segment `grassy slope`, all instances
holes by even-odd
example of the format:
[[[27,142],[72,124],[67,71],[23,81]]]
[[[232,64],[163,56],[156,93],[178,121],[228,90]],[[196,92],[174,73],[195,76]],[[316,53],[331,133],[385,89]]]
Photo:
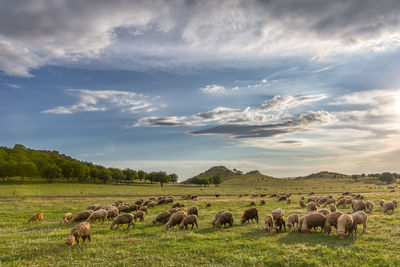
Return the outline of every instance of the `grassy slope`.
[[[158,212],[170,206],[158,206],[150,211],[145,223],[137,223],[136,229],[128,231],[110,231],[107,224],[92,224],[93,242],[82,248],[68,249],[63,244],[71,226],[60,224],[62,214],[69,211],[76,213],[94,203],[108,204],[121,197],[75,197],[50,199],[46,198],[6,198],[0,199],[0,265],[9,266],[33,265],[54,266],[80,265],[88,263],[92,265],[130,265],[134,263],[144,266],[162,264],[167,266],[188,265],[255,265],[260,264],[277,266],[312,265],[358,266],[362,265],[389,266],[400,266],[400,256],[397,251],[400,246],[400,215],[397,209],[393,215],[383,216],[378,204],[380,198],[391,199],[400,197],[399,192],[389,194],[387,189],[382,191],[366,193],[367,198],[375,202],[376,208],[369,217],[368,234],[341,241],[334,235],[328,236],[317,233],[301,234],[295,232],[275,233],[264,233],[262,219],[260,224],[240,225],[238,221],[243,210],[247,208],[250,198],[224,197],[200,197],[198,202],[185,201],[186,207],[196,203],[200,208],[200,229],[186,232],[175,229],[166,233],[163,226],[152,226],[151,221]],[[74,190],[66,189],[66,184],[40,185],[25,185],[12,187],[0,185],[1,196],[12,196],[12,189],[19,195],[46,196],[80,195],[79,188],[88,187],[86,193],[91,192],[95,195],[133,195],[121,198],[129,203],[136,199],[135,194],[143,195],[206,193],[210,190],[216,190],[221,193],[232,193],[253,190],[259,187],[265,187],[272,192],[291,190],[301,186],[304,192],[318,191],[322,181],[301,182],[303,181],[281,181],[281,184],[266,184],[244,188],[238,185],[223,185],[219,188],[212,187],[208,188],[173,186],[125,186],[73,185]],[[267,205],[258,207],[261,218],[280,206],[288,216],[291,212],[306,213],[297,203],[300,196],[296,194],[291,205],[266,197]],[[236,225],[231,229],[212,230],[210,222],[215,213],[223,208],[233,211]],[[336,185],[328,185],[321,189],[326,191],[346,188],[346,191],[374,191],[376,186],[361,182],[355,183],[336,181]],[[45,211],[45,222],[28,225],[25,223],[32,213]],[[213,204],[211,209],[203,208],[208,201]],[[346,214],[351,209],[345,209]]]

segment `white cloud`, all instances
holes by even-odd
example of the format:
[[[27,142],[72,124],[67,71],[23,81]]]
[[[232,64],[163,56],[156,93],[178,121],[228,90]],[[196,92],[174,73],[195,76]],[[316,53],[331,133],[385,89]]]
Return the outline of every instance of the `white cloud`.
[[[214,85],[208,85],[203,88],[201,88],[199,89],[205,93],[210,94],[214,94],[218,95],[219,94],[223,94],[227,92],[227,90],[224,86],[218,85],[212,84]]]
[[[60,106],[42,111],[42,113],[69,114],[80,112],[85,112],[104,111],[116,108],[120,109],[123,112],[138,112],[147,111],[147,112],[155,110],[155,108],[148,97],[134,92],[107,90],[97,90],[75,89],[70,89],[66,91],[79,99],[78,103],[68,106]]]
[[[185,122],[186,118],[185,116],[179,117],[175,116],[167,117],[156,117],[152,116],[154,117],[145,117],[140,119],[137,123],[132,126],[137,127],[148,127],[173,126],[190,126],[193,124],[190,122]]]

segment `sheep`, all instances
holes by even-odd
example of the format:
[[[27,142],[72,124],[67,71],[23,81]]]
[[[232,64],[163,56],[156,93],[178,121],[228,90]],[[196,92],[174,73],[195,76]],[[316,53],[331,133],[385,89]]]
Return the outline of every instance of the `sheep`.
[[[285,231],[286,231],[285,220],[283,215],[281,215],[277,217],[275,221],[275,228],[277,232],[281,232],[282,230],[282,224],[283,226]]]
[[[299,218],[296,230],[299,232],[301,232],[301,229],[303,221],[305,216],[303,216]]]
[[[123,203],[119,203],[121,204],[117,205],[117,208],[119,212],[129,212],[129,210],[131,206],[129,204]]]
[[[277,217],[282,216],[284,216],[284,211],[280,208],[279,208],[275,210],[270,214],[273,216],[274,221],[275,221]]]
[[[371,214],[374,207],[374,203],[372,201],[368,200],[365,202],[365,204],[367,209],[367,211],[368,209]]]
[[[347,236],[351,235],[349,234],[353,235],[353,220],[352,216],[345,214],[344,214],[340,216],[337,221],[337,234],[341,240],[342,240],[347,232]]]
[[[178,202],[177,202],[173,204],[172,207],[173,208],[177,208],[184,207],[184,206],[183,202],[182,204]]]
[[[366,206],[365,202],[361,200],[361,201],[356,202],[352,205],[353,211],[354,212],[360,211],[364,211],[366,210]]]
[[[301,199],[300,198],[299,203],[302,208],[305,208],[306,206],[306,205],[303,199]]]
[[[254,223],[253,219],[255,219],[258,224],[258,210],[255,208],[250,208],[246,210],[245,209],[244,213],[241,218],[241,224],[245,223],[246,222],[250,223],[250,219],[251,220],[253,224]]]
[[[211,203],[207,203],[205,207],[207,208],[211,208]]]
[[[151,201],[146,205],[146,207],[151,208],[151,207],[155,207],[155,202]]]
[[[363,225],[363,229],[362,233],[366,233],[367,227],[367,222],[368,218],[366,213],[363,211],[358,211],[351,214],[349,215],[352,216],[353,222],[353,226],[355,234],[357,234],[357,226],[358,224],[362,224]]]
[[[172,216],[173,213],[179,212],[177,211],[181,211],[181,209],[177,208],[172,208],[168,210]]]
[[[107,219],[112,219],[118,216],[119,215],[119,211],[116,207],[112,206],[108,207],[106,207],[107,215]]]
[[[140,219],[140,222],[143,222],[145,217],[145,215],[143,211],[141,210],[140,210],[134,213],[134,220],[136,223],[137,219]]]
[[[328,234],[328,236],[331,232],[331,228],[333,225],[336,229],[337,227],[337,221],[340,216],[343,215],[343,212],[337,211],[331,213],[326,216],[326,219],[324,227],[324,232]]]
[[[252,200],[249,204],[249,206],[255,206],[257,204],[253,201]]]
[[[188,229],[188,225],[191,225],[191,228],[192,230],[195,224],[198,230],[198,218],[195,214],[191,214],[183,218],[179,226],[180,230],[181,229],[185,228],[186,231]]]
[[[315,202],[311,202],[306,205],[307,212],[316,211],[317,209],[317,204]]]
[[[287,220],[287,224],[289,228],[290,231],[291,227],[293,227],[294,228],[296,223],[297,226],[299,219],[299,215],[296,213],[294,213],[290,215]]]
[[[140,206],[135,204],[131,205],[127,205],[129,206],[125,207],[123,211],[126,212],[130,212],[139,210]]]
[[[150,202],[153,202],[150,200],[146,200],[143,204],[143,206],[147,206]]]
[[[346,199],[345,198],[341,198],[340,200],[339,198],[336,204],[336,207],[343,206],[344,208],[346,201]]]
[[[261,199],[263,200],[260,200],[260,205],[265,205],[266,201],[265,203],[265,200]]]
[[[379,203],[381,207],[382,208],[383,208],[385,201],[384,199],[381,199]]]
[[[189,215],[193,214],[197,216],[199,216],[198,212],[198,208],[197,206],[193,206],[191,207],[187,210],[187,214]]]
[[[326,205],[335,204],[336,202],[336,200],[332,198],[327,198],[329,199],[325,202],[324,207],[328,206]]]
[[[67,237],[66,244],[70,247],[74,246],[75,244],[76,243],[79,247],[79,241],[82,236],[83,243],[82,241],[82,243],[83,245],[86,239],[86,237],[90,243],[91,239],[91,231],[90,224],[87,222],[81,222],[73,227],[70,232],[69,236]]]
[[[212,224],[215,228],[215,223],[217,219],[220,215],[221,214],[227,210],[222,210],[218,212],[217,212],[212,221]]]
[[[383,206],[383,210],[384,214],[388,214],[389,211],[392,211],[393,214],[395,207],[395,206],[393,202],[385,202]]]
[[[172,227],[176,225],[178,225],[182,222],[183,218],[187,216],[186,212],[182,211],[178,211],[178,212],[172,214],[169,220],[168,221],[165,226],[167,230]]]
[[[173,198],[170,197],[165,199],[165,204],[173,203],[174,202]]]
[[[87,220],[93,211],[91,210],[86,210],[82,211],[78,213],[74,216],[72,218],[70,221],[70,223],[80,222],[83,221]]]
[[[107,219],[107,214],[108,212],[104,209],[100,209],[91,213],[87,220],[86,221],[90,223],[96,221],[98,219],[102,219],[102,224],[105,222],[103,221]]]
[[[284,196],[280,196],[278,200],[279,201],[285,201],[287,199],[285,195]]]
[[[144,212],[147,214],[148,214],[148,208],[145,206],[143,206],[138,210]]]
[[[327,216],[330,212],[326,209],[319,209],[321,210],[317,210],[317,212],[323,214],[325,216]]]
[[[392,201],[395,206],[396,209],[398,205],[398,204],[397,200],[392,200]]]
[[[110,230],[113,230],[114,225],[118,225],[117,226],[118,229],[121,224],[121,226],[124,230],[128,230],[131,224],[132,224],[133,228],[135,227],[134,220],[134,215],[130,213],[124,213],[126,214],[121,214],[119,215],[115,218],[114,219],[110,226]],[[128,224],[128,227],[125,229],[123,226],[123,224]]]
[[[155,224],[158,222],[162,223],[163,224],[167,223],[170,217],[171,217],[171,213],[168,211],[164,211],[160,213],[159,213],[153,221],[152,223]]]
[[[72,216],[72,213],[68,212],[69,213],[65,213],[63,216],[63,223],[65,224],[69,222],[72,218],[73,214]]]
[[[39,212],[41,213],[37,213],[31,217],[28,221],[28,223],[36,221],[40,221],[39,222],[43,221],[43,212]]]
[[[287,204],[290,204],[291,203],[291,199],[289,197],[287,200]]]
[[[135,201],[135,204],[141,206],[143,202],[143,199]]]
[[[102,206],[99,204],[95,204],[93,205],[92,205],[86,208],[86,210],[93,210],[94,211],[100,209]]]
[[[331,204],[330,207],[330,211],[333,212],[337,211],[336,205],[335,204]]]
[[[229,211],[225,211],[218,215],[215,221],[215,226],[216,228],[220,228],[223,224],[226,229],[226,224],[229,224],[229,227],[232,227],[233,223],[233,214]]]
[[[274,220],[272,215],[270,214],[266,216],[264,221],[266,225],[266,229],[265,227],[266,232],[270,232],[271,228],[272,230],[273,224],[273,220]]]
[[[161,199],[157,201],[157,205],[165,204],[166,203],[166,199]]]
[[[345,200],[345,204],[342,206],[348,205],[352,205],[353,200],[354,199],[350,198]]]
[[[305,215],[303,219],[302,224],[301,231],[304,232],[309,232],[309,229],[313,228],[316,230],[317,227],[321,227],[321,232],[326,222],[326,216],[323,215],[323,214],[316,212],[318,213],[313,213]]]

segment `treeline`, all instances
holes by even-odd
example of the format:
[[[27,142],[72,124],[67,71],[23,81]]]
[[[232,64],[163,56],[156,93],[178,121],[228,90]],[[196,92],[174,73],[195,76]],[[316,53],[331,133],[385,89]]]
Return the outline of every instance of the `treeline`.
[[[192,178],[191,177],[190,183],[195,184],[206,186],[210,186],[208,185],[213,184],[216,186],[218,186],[223,180],[222,176],[221,174],[217,174],[211,177],[206,177],[196,176]]]
[[[57,181],[65,181],[69,183],[74,179],[77,179],[79,183],[105,183],[114,182],[117,184],[131,184],[134,180],[147,181],[154,183],[159,182],[161,186],[166,183],[176,183],[178,179],[178,175],[174,174],[168,174],[162,171],[148,173],[141,170],[137,171],[129,168],[124,169],[114,168],[107,168],[103,166],[94,164],[90,162],[79,161],[56,151],[36,150],[27,148],[17,143],[13,148],[0,147],[0,177],[4,183],[8,177],[19,177],[23,182],[26,178],[31,179],[35,177],[43,178],[50,183]]]

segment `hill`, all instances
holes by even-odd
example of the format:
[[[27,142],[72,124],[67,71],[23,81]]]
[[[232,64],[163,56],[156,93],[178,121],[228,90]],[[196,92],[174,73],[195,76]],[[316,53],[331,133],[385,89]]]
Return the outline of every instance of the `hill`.
[[[302,179],[300,178],[306,179],[319,178],[336,179],[347,179],[352,177],[349,175],[333,172],[325,171],[321,171],[323,172],[313,173],[311,174],[306,176],[300,177],[295,178],[298,179]]]
[[[182,182],[180,183],[185,184],[191,184],[193,181],[195,177],[204,177],[208,178],[212,177],[216,175],[221,175],[222,180],[226,180],[225,179],[233,174],[234,174],[234,172],[224,166],[214,166],[205,171],[197,175]]]

